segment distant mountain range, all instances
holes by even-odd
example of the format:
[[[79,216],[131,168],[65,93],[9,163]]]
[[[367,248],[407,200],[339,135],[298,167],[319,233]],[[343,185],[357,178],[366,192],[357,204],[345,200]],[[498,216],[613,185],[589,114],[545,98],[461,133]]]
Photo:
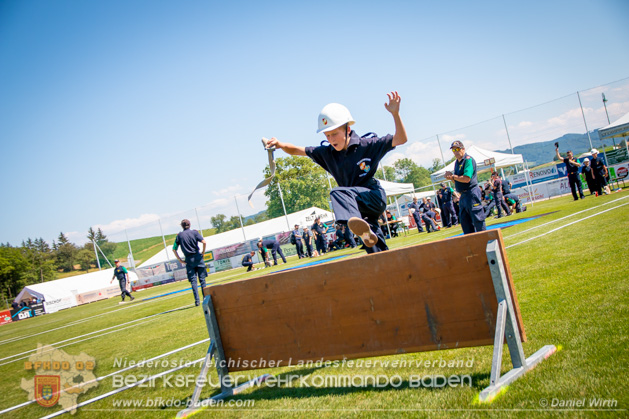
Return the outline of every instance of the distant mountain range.
[[[559,142],[559,149],[560,153],[564,153],[569,150],[573,151],[574,156],[578,156],[583,153],[587,152],[591,149],[587,134],[567,134],[554,140],[531,143],[514,147],[514,154],[522,154],[525,161],[528,162],[529,167],[534,167],[538,165],[552,161],[555,157],[555,142]],[[589,133],[593,148],[602,148],[603,144],[599,139],[598,130]],[[505,150],[496,150],[494,151],[505,153],[511,153],[510,149]],[[611,143],[606,142],[605,145],[609,146]]]

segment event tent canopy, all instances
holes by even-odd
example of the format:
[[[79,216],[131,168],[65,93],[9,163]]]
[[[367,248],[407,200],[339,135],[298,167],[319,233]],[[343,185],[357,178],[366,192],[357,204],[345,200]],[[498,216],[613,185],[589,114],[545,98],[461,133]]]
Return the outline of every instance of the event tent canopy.
[[[479,173],[490,170],[493,168],[499,168],[511,166],[524,163],[523,156],[519,154],[501,153],[488,150],[472,145],[466,149],[466,153],[476,160],[477,169],[477,173]],[[431,179],[436,182],[445,178],[445,171],[454,171],[455,160],[442,169],[432,174],[431,175]],[[485,165],[484,161],[492,158],[496,159],[494,165]]]
[[[254,239],[292,230],[296,224],[302,227],[306,226],[310,227],[314,222],[314,218],[319,217],[325,223],[334,219],[333,213],[316,207],[312,207],[307,209],[283,216],[264,221],[253,225],[244,226],[244,235],[243,237],[243,227],[206,237],[206,251],[216,249]],[[172,248],[168,248],[161,251],[140,265],[142,267],[164,262],[175,259]]]
[[[609,138],[618,137],[625,137],[629,136],[629,113],[624,115],[624,116],[607,126],[598,130],[600,140],[604,140]]]
[[[63,308],[77,305],[76,295],[103,291],[113,286],[117,288],[119,283],[111,284],[114,269],[110,268],[89,273],[46,282],[33,284],[25,286],[14,300],[18,302],[34,298],[45,300],[44,304],[48,313],[52,312],[50,305],[59,300],[67,300]],[[133,272],[129,270],[128,275],[132,283],[137,280],[137,275]]]
[[[415,189],[414,185],[411,183],[402,183],[386,181],[378,179],[378,181],[381,185],[385,191],[387,197],[391,196],[395,196],[409,193],[413,193]]]

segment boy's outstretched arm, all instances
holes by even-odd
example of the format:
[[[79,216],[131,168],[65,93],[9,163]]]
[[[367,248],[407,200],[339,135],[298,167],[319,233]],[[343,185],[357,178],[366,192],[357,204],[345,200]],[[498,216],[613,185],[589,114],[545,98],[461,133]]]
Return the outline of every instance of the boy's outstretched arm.
[[[274,137],[267,142],[267,147],[274,147],[282,149],[286,153],[291,155],[302,156],[306,156],[305,147],[296,146],[289,143],[285,143],[281,142]]]
[[[405,128],[399,114],[401,98],[397,91],[387,94],[389,100],[388,104],[385,102],[385,107],[392,115],[394,120],[395,128],[395,132],[392,143],[393,147],[405,144],[407,141],[407,136]]]

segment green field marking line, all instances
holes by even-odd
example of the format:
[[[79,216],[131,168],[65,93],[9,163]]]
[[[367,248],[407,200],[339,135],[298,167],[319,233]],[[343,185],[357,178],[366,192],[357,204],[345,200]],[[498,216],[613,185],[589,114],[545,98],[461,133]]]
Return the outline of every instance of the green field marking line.
[[[46,330],[38,333],[25,335],[26,336],[18,336],[4,340],[5,341],[0,341],[0,345],[11,343],[36,336],[54,331],[65,328],[78,325],[94,318],[100,318],[105,315],[114,313],[119,311],[128,309],[138,307],[145,303],[154,302],[150,299],[149,301],[134,303],[134,305],[113,310],[109,310],[108,312],[95,315],[78,320],[56,328]],[[181,297],[178,295],[168,297],[164,298],[161,301],[176,297]],[[42,325],[37,325],[30,328],[36,327],[40,327]],[[72,309],[80,306],[72,307],[69,309]],[[55,314],[54,312],[49,315]],[[4,359],[0,359],[1,362]]]
[[[211,339],[207,338],[206,339],[192,343],[159,355],[149,359],[146,359],[132,366],[129,366],[101,377],[97,377],[96,379],[76,385],[67,389],[62,389],[61,392],[65,392],[68,390],[89,384],[93,382],[98,382],[110,377],[145,365],[146,363],[154,361],[201,344],[209,341]],[[0,411],[0,415],[9,412],[36,402],[36,400],[32,400],[30,401],[13,406]]]
[[[564,220],[564,219],[568,218],[590,211],[594,210],[603,206],[609,205],[622,200],[629,198],[629,195],[624,197],[620,198],[592,207],[557,219],[553,220],[547,222],[516,233],[505,236],[505,240],[516,236],[530,231],[541,227],[546,226],[552,223]]]
[[[116,329],[106,333],[82,339],[59,346],[55,346],[52,350],[61,348],[88,340],[100,337],[119,331],[134,327],[156,319],[156,316],[169,313],[180,309],[193,306],[192,304],[187,305],[159,313],[153,314],[146,317],[125,322],[121,324],[125,324],[136,323],[132,325],[120,328],[120,324],[96,331],[57,342],[49,345],[52,346],[74,340],[97,333],[112,329]],[[17,357],[25,354],[27,355],[7,362],[0,363],[0,366],[6,365],[29,357],[32,352],[36,352],[38,349],[37,348],[0,359],[2,361]],[[48,352],[49,351],[45,351],[41,353]]]
[[[589,216],[569,223],[549,231],[542,234],[513,244],[505,247],[506,249],[540,238],[574,224],[579,223],[588,219],[605,213],[612,210],[617,209],[624,206],[629,205],[629,202],[601,211],[595,214]]]

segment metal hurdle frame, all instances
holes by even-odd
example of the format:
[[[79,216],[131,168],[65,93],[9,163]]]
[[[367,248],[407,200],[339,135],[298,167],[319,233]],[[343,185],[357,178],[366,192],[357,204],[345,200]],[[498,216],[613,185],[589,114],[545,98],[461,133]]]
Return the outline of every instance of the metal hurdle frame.
[[[529,357],[525,358],[516,315],[498,240],[490,240],[486,247],[486,252],[493,284],[498,304],[491,373],[490,378],[490,385],[479,393],[479,399],[481,403],[490,402],[508,385],[522,376],[542,361],[556,352],[557,348],[553,345],[546,345]],[[205,408],[213,402],[238,394],[246,389],[262,383],[272,376],[268,374],[264,374],[238,386],[234,385],[228,377],[229,371],[222,344],[214,307],[210,294],[204,298],[202,305],[208,331],[211,341],[188,408],[179,412],[176,417],[180,418],[187,417]],[[210,398],[199,401],[201,392],[204,386],[211,363],[213,357],[215,361],[221,387],[221,393]],[[501,376],[501,367],[503,352],[503,346],[506,340],[513,367],[509,372]]]
[[[214,307],[212,301],[211,296],[207,295],[204,299],[202,305],[205,319],[210,339],[210,345],[207,352],[202,369],[197,379],[195,388],[187,409],[178,412],[176,418],[183,418],[188,417],[208,407],[213,403],[231,396],[236,395],[253,386],[258,385],[270,378],[271,374],[264,374],[237,386],[229,379],[229,371],[222,344]],[[209,398],[199,401],[201,392],[205,385],[210,366],[213,358],[214,358],[221,387],[221,393]]]
[[[546,345],[529,357],[525,358],[516,316],[499,245],[497,240],[490,240],[487,245],[486,251],[493,283],[498,303],[497,318],[495,331],[494,346],[490,379],[490,385],[479,393],[479,402],[490,402],[509,384],[519,378],[542,361],[556,352],[557,348],[553,345]],[[506,338],[513,369],[501,376],[501,367],[503,351],[503,345]]]

